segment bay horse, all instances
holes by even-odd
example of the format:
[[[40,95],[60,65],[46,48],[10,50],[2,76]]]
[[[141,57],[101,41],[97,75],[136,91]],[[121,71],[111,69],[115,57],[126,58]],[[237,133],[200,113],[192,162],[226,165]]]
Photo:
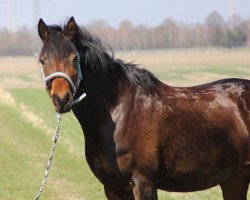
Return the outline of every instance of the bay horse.
[[[81,126],[85,137],[85,149],[86,159],[90,168],[99,181],[103,184],[106,197],[110,200],[157,200],[157,189],[179,192],[189,192],[203,190],[219,185],[222,190],[224,200],[246,200],[250,176],[250,81],[242,79],[225,79],[202,85],[190,87],[173,87],[165,84],[156,78],[152,73],[131,63],[127,63],[119,59],[115,59],[111,50],[107,49],[105,45],[85,28],[79,28],[72,16],[68,22],[61,26],[47,26],[41,18],[38,24],[38,34],[43,42],[43,46],[39,57],[45,77],[54,76],[46,81],[46,88],[54,104],[56,111],[62,113],[73,111]],[[72,103],[85,92],[87,96],[76,104]]]

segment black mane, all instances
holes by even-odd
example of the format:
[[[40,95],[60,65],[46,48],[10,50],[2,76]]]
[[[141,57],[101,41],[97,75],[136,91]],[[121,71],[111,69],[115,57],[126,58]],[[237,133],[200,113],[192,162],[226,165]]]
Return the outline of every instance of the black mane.
[[[134,86],[139,85],[145,88],[154,88],[156,83],[159,81],[152,73],[145,69],[139,68],[138,65],[131,63],[127,63],[119,59],[114,59],[114,54],[111,48],[107,45],[102,43],[100,39],[94,35],[89,32],[85,27],[79,28],[77,36],[75,40],[73,41],[77,49],[85,49],[85,51],[81,51],[79,52],[82,57],[85,57],[85,65],[89,65],[90,69],[95,75],[99,73],[98,79],[101,83],[105,79],[109,78],[110,80],[110,75],[115,77],[118,79],[122,78],[127,80],[127,81]]]

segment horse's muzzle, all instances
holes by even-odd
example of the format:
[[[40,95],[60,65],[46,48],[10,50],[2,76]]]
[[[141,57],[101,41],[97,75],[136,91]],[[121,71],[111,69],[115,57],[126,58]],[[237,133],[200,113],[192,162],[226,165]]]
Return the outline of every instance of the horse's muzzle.
[[[61,113],[65,113],[70,111],[71,110],[72,102],[72,98],[70,93],[64,93],[66,94],[62,97],[60,97],[56,94],[53,94],[51,97],[54,105],[55,107],[56,112]]]

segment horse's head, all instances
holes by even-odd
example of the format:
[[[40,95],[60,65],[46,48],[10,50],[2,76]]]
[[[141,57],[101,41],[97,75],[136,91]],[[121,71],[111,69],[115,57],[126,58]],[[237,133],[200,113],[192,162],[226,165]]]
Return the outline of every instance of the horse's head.
[[[71,18],[63,30],[58,26],[47,26],[41,18],[38,24],[38,32],[40,37],[43,42],[43,46],[39,58],[43,68],[41,68],[44,80],[46,84],[46,88],[54,104],[55,108],[57,112],[64,113],[70,111],[72,106],[74,95],[82,78],[81,76],[80,61],[79,55],[77,51],[75,46],[72,41],[74,39],[76,32],[78,28],[73,17]]]

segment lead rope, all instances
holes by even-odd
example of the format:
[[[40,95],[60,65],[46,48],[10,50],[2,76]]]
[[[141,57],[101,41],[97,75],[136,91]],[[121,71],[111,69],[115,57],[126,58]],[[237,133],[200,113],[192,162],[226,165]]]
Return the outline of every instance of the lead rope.
[[[36,197],[35,196],[35,200],[38,200],[40,197],[44,189],[48,179],[49,171],[51,167],[53,155],[55,150],[55,146],[57,142],[58,136],[59,138],[60,125],[62,116],[61,113],[57,113],[57,125],[55,131],[54,137],[53,138],[53,142],[50,155],[47,165],[45,172],[45,173],[44,177],[43,182]]]

